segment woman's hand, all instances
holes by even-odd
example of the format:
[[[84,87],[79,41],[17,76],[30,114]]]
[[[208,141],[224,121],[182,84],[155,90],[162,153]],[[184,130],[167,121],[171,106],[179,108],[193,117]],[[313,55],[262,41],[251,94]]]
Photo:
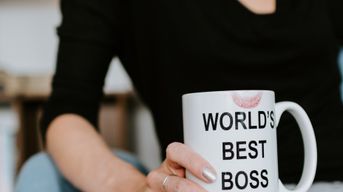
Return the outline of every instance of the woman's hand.
[[[149,173],[147,180],[149,187],[148,191],[159,192],[195,192],[193,191],[201,192],[205,192],[207,191],[197,184],[185,178],[185,170],[187,170],[197,177],[205,182],[210,183],[215,181],[217,176],[215,171],[211,165],[198,154],[185,145],[181,143],[176,143],[176,142],[169,145],[166,150],[166,159],[159,168]]]

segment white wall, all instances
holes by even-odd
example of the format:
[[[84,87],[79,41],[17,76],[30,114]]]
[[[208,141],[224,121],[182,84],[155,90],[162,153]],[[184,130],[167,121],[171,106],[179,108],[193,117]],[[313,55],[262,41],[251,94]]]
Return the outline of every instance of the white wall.
[[[135,111],[134,115],[134,119],[135,133],[134,138],[136,141],[134,146],[137,152],[138,157],[142,162],[146,166],[151,170],[158,167],[161,163],[160,154],[160,149],[154,128],[154,125],[151,113],[144,105],[139,105]]]
[[[15,135],[18,127],[17,124],[17,117],[13,111],[7,108],[2,108],[0,111],[0,192],[13,192],[13,186],[15,174],[15,164],[16,160],[15,145]]]
[[[57,41],[55,29],[58,24],[60,19],[56,3],[52,1],[41,2],[41,3],[27,1],[23,2],[14,1],[8,2],[0,2],[0,63],[1,67],[15,74],[24,74],[49,73],[53,70]]]
[[[4,69],[9,72],[15,74],[23,75],[32,74],[52,74],[55,68],[56,54],[58,43],[58,39],[56,33],[56,29],[60,23],[61,18],[57,1],[53,0],[46,0],[42,1],[34,0],[11,0],[0,1],[0,69]],[[131,81],[118,60],[116,58],[112,63],[106,79],[106,84],[105,91],[111,91],[123,92],[132,90]]]

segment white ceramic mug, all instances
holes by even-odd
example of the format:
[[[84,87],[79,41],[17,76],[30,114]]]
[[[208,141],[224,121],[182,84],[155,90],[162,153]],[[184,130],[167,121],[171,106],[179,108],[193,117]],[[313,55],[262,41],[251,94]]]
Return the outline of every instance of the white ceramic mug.
[[[186,171],[186,177],[201,185],[210,192],[230,191],[231,192],[286,192],[290,191],[299,192],[306,192],[311,186],[315,176],[317,160],[317,153],[315,137],[311,122],[303,109],[297,104],[293,102],[283,102],[275,103],[274,91],[262,90],[243,90],[241,91],[224,91],[192,93],[183,95],[183,112],[184,134],[184,142],[208,161],[216,169],[218,176],[214,183],[208,184],[196,178],[190,173]],[[305,155],[303,173],[300,181],[294,190],[287,190],[279,179],[278,172],[277,147],[277,136],[276,131],[281,115],[285,110],[294,116],[300,128],[304,144]]]

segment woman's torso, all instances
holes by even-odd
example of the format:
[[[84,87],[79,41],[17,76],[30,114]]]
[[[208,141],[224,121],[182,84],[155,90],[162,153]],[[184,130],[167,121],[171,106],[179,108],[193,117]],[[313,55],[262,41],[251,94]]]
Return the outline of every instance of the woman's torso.
[[[197,0],[177,1],[159,0],[139,1],[131,0],[121,4],[121,34],[119,56],[132,79],[138,93],[146,104],[151,108],[154,117],[157,133],[163,149],[172,141],[182,141],[182,127],[181,94],[198,91],[245,89],[268,89],[276,91],[276,101],[289,100],[297,102],[304,107],[312,120],[318,138],[319,160],[317,179],[328,180],[335,178],[343,180],[343,152],[334,154],[332,148],[343,145],[342,105],[339,98],[339,87],[340,79],[337,66],[337,45],[324,1],[316,0],[307,0],[299,1],[293,0],[277,2],[277,11],[273,14],[257,15],[249,11],[236,0],[201,1]],[[279,125],[279,152],[280,174],[285,180],[295,182],[300,173],[302,152],[300,136],[293,118],[286,117]]]

